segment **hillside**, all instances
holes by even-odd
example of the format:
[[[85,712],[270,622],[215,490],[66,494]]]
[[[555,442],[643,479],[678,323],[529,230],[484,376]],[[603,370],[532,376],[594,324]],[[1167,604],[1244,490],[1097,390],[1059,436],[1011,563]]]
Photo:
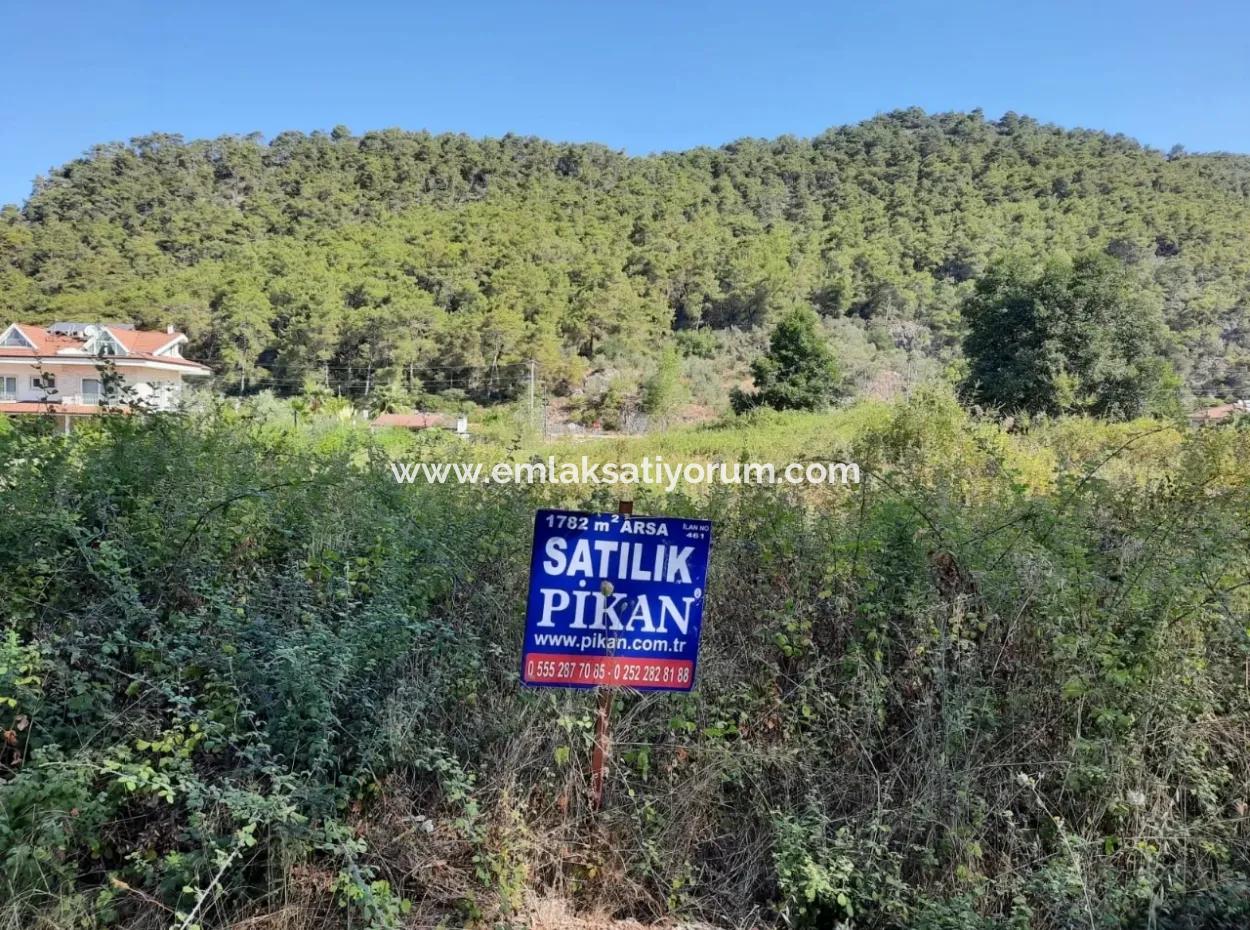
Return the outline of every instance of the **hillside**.
[[[905,110],[805,139],[783,137],[646,157],[515,136],[483,140],[396,130],[226,137],[191,141],[161,134],[96,148],[41,179],[26,204],[0,213],[0,316],[40,322],[58,318],[127,318],[148,326],[175,322],[193,337],[192,351],[239,385],[297,392],[313,381],[358,396],[395,383],[411,394],[452,389],[489,402],[515,393],[532,357],[543,382],[554,391],[579,386],[593,368],[646,367],[661,342],[675,336],[707,379],[753,353],[752,331],[795,302],[814,305],[860,383],[886,373],[959,364],[960,303],[990,260],[1012,251],[1040,261],[1059,252],[1106,251],[1133,267],[1141,288],[1160,302],[1175,339],[1174,362],[1195,395],[1226,396],[1250,394],[1250,157],[1159,153],[1123,136],[1048,126],[1024,117]]]

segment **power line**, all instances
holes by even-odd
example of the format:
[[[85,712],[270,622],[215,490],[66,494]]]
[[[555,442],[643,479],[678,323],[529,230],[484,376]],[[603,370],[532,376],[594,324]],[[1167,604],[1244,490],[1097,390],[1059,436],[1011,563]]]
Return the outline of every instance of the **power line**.
[[[529,362],[516,362],[515,365],[484,367],[449,365],[434,367],[415,367],[411,369],[405,365],[380,365],[371,370],[374,375],[381,371],[408,376],[432,375],[431,380],[456,380],[485,379],[489,377],[518,377],[524,381]],[[307,374],[299,377],[277,377],[265,374],[265,367],[261,366],[249,375],[269,382],[286,381],[303,383],[306,379],[317,380],[317,375],[333,373],[342,374],[349,372],[353,380],[363,380],[370,376],[370,369],[352,365],[332,366],[318,365],[307,369]],[[215,377],[233,379],[240,374],[240,369],[210,370]]]
[[[410,368],[406,363],[393,363],[375,366],[373,370],[393,369],[405,372],[418,373],[437,371],[495,372],[530,367],[531,361],[519,361],[495,365],[446,365],[434,366],[426,365]],[[308,367],[309,373],[331,371],[368,372],[369,365],[326,365],[316,364]],[[238,369],[214,370],[209,366],[215,375],[227,375],[232,377],[237,374]],[[258,368],[265,369],[265,365]]]
[[[413,367],[411,370],[415,372],[420,371],[453,370],[458,371],[468,370],[473,371],[495,371],[507,369],[529,367],[530,361],[521,361],[494,365],[441,365],[437,366],[425,365]],[[325,365],[317,364],[309,367],[309,371],[323,371],[327,370],[336,371],[361,371],[368,370],[369,365]],[[410,369],[406,363],[393,363],[374,366],[375,370],[383,368],[399,368],[406,371]],[[262,368],[266,366],[257,366]]]

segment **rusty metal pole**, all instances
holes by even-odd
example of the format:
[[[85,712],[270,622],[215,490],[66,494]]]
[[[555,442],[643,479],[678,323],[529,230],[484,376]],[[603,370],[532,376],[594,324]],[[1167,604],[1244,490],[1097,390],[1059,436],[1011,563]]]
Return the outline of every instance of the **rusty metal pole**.
[[[594,811],[602,810],[608,759],[611,745],[610,718],[613,700],[613,692],[611,688],[600,686],[596,688],[597,704],[594,747],[592,757],[591,780],[591,804]],[[632,515],[633,509],[632,501],[619,500],[618,505],[618,514],[624,516]]]
[[[612,700],[611,691],[601,687],[597,692],[598,696],[594,747],[592,758],[591,785],[591,806],[594,811],[602,810],[607,759],[610,749],[610,715]]]

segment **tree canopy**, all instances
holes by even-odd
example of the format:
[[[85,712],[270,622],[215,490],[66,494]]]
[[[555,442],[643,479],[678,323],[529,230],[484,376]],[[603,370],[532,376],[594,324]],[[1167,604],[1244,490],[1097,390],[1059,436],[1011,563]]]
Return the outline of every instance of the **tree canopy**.
[[[780,410],[811,410],[824,408],[839,394],[840,376],[831,350],[820,332],[818,319],[812,311],[798,306],[780,320],[771,334],[768,351],[752,363],[752,372],[755,388],[753,392],[734,391],[732,401],[735,411],[742,412],[757,406],[765,406]]]
[[[223,383],[296,392],[312,382],[345,394],[369,394],[387,384],[496,399],[517,391],[532,358],[544,383],[573,382],[590,367],[621,358],[655,357],[674,332],[769,328],[790,306],[806,305],[874,351],[914,353],[943,366],[958,361],[964,333],[960,307],[981,274],[1009,248],[1039,263],[1058,253],[1102,252],[1134,271],[1133,284],[1158,305],[1175,339],[1174,363],[1194,393],[1224,396],[1250,394],[1250,158],[1157,152],[1120,135],[1052,127],[1012,113],[994,121],[977,112],[930,115],[912,108],[803,139],[786,136],[645,157],[518,136],[489,139],[401,131],[285,133],[267,141],[256,135],[195,140],[159,134],[97,147],[38,180],[26,204],[0,211],[0,308],[4,317],[46,322],[55,319],[122,319],[145,325],[177,324],[191,335],[190,352],[223,372]]]
[[[978,402],[1013,411],[1036,413],[1079,412],[1122,419],[1173,408],[1178,381],[1165,355],[1165,330],[1158,302],[1119,261],[1104,255],[1092,254],[1073,260],[1057,257],[1035,272],[1019,259],[999,263],[978,282],[974,293],[963,305],[968,324],[965,351],[969,361],[968,390]]]

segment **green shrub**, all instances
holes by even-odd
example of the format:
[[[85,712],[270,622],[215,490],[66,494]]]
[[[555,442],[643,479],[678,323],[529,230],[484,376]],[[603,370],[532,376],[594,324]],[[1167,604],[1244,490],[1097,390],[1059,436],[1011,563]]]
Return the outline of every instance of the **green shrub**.
[[[521,690],[515,671],[534,507],[613,508],[615,488],[398,486],[387,460],[464,456],[464,445],[418,438],[381,439],[348,424],[288,423],[224,409],[178,419],[117,417],[60,436],[32,421],[0,433],[0,617],[0,919],[13,926],[159,926],[179,912],[204,927],[225,927],[281,906],[355,925],[514,920],[525,891],[558,889],[584,905],[649,920],[674,914],[722,925],[781,923],[868,928],[1035,928],[1239,925],[1250,858],[1245,832],[1250,591],[1250,434],[1232,429],[1182,433],[1169,423],[1044,420],[1012,426],[967,414],[943,391],[921,391],[905,402],[819,414],[757,411],[725,426],[659,436],[649,451],[677,457],[803,454],[859,459],[866,480],[848,488],[637,489],[636,511],[704,516],[717,524],[697,689],[691,695],[617,695],[607,809],[591,817],[584,786],[595,713],[586,694]],[[593,456],[630,457],[635,444],[583,445]],[[528,452],[472,446],[484,459]]]

